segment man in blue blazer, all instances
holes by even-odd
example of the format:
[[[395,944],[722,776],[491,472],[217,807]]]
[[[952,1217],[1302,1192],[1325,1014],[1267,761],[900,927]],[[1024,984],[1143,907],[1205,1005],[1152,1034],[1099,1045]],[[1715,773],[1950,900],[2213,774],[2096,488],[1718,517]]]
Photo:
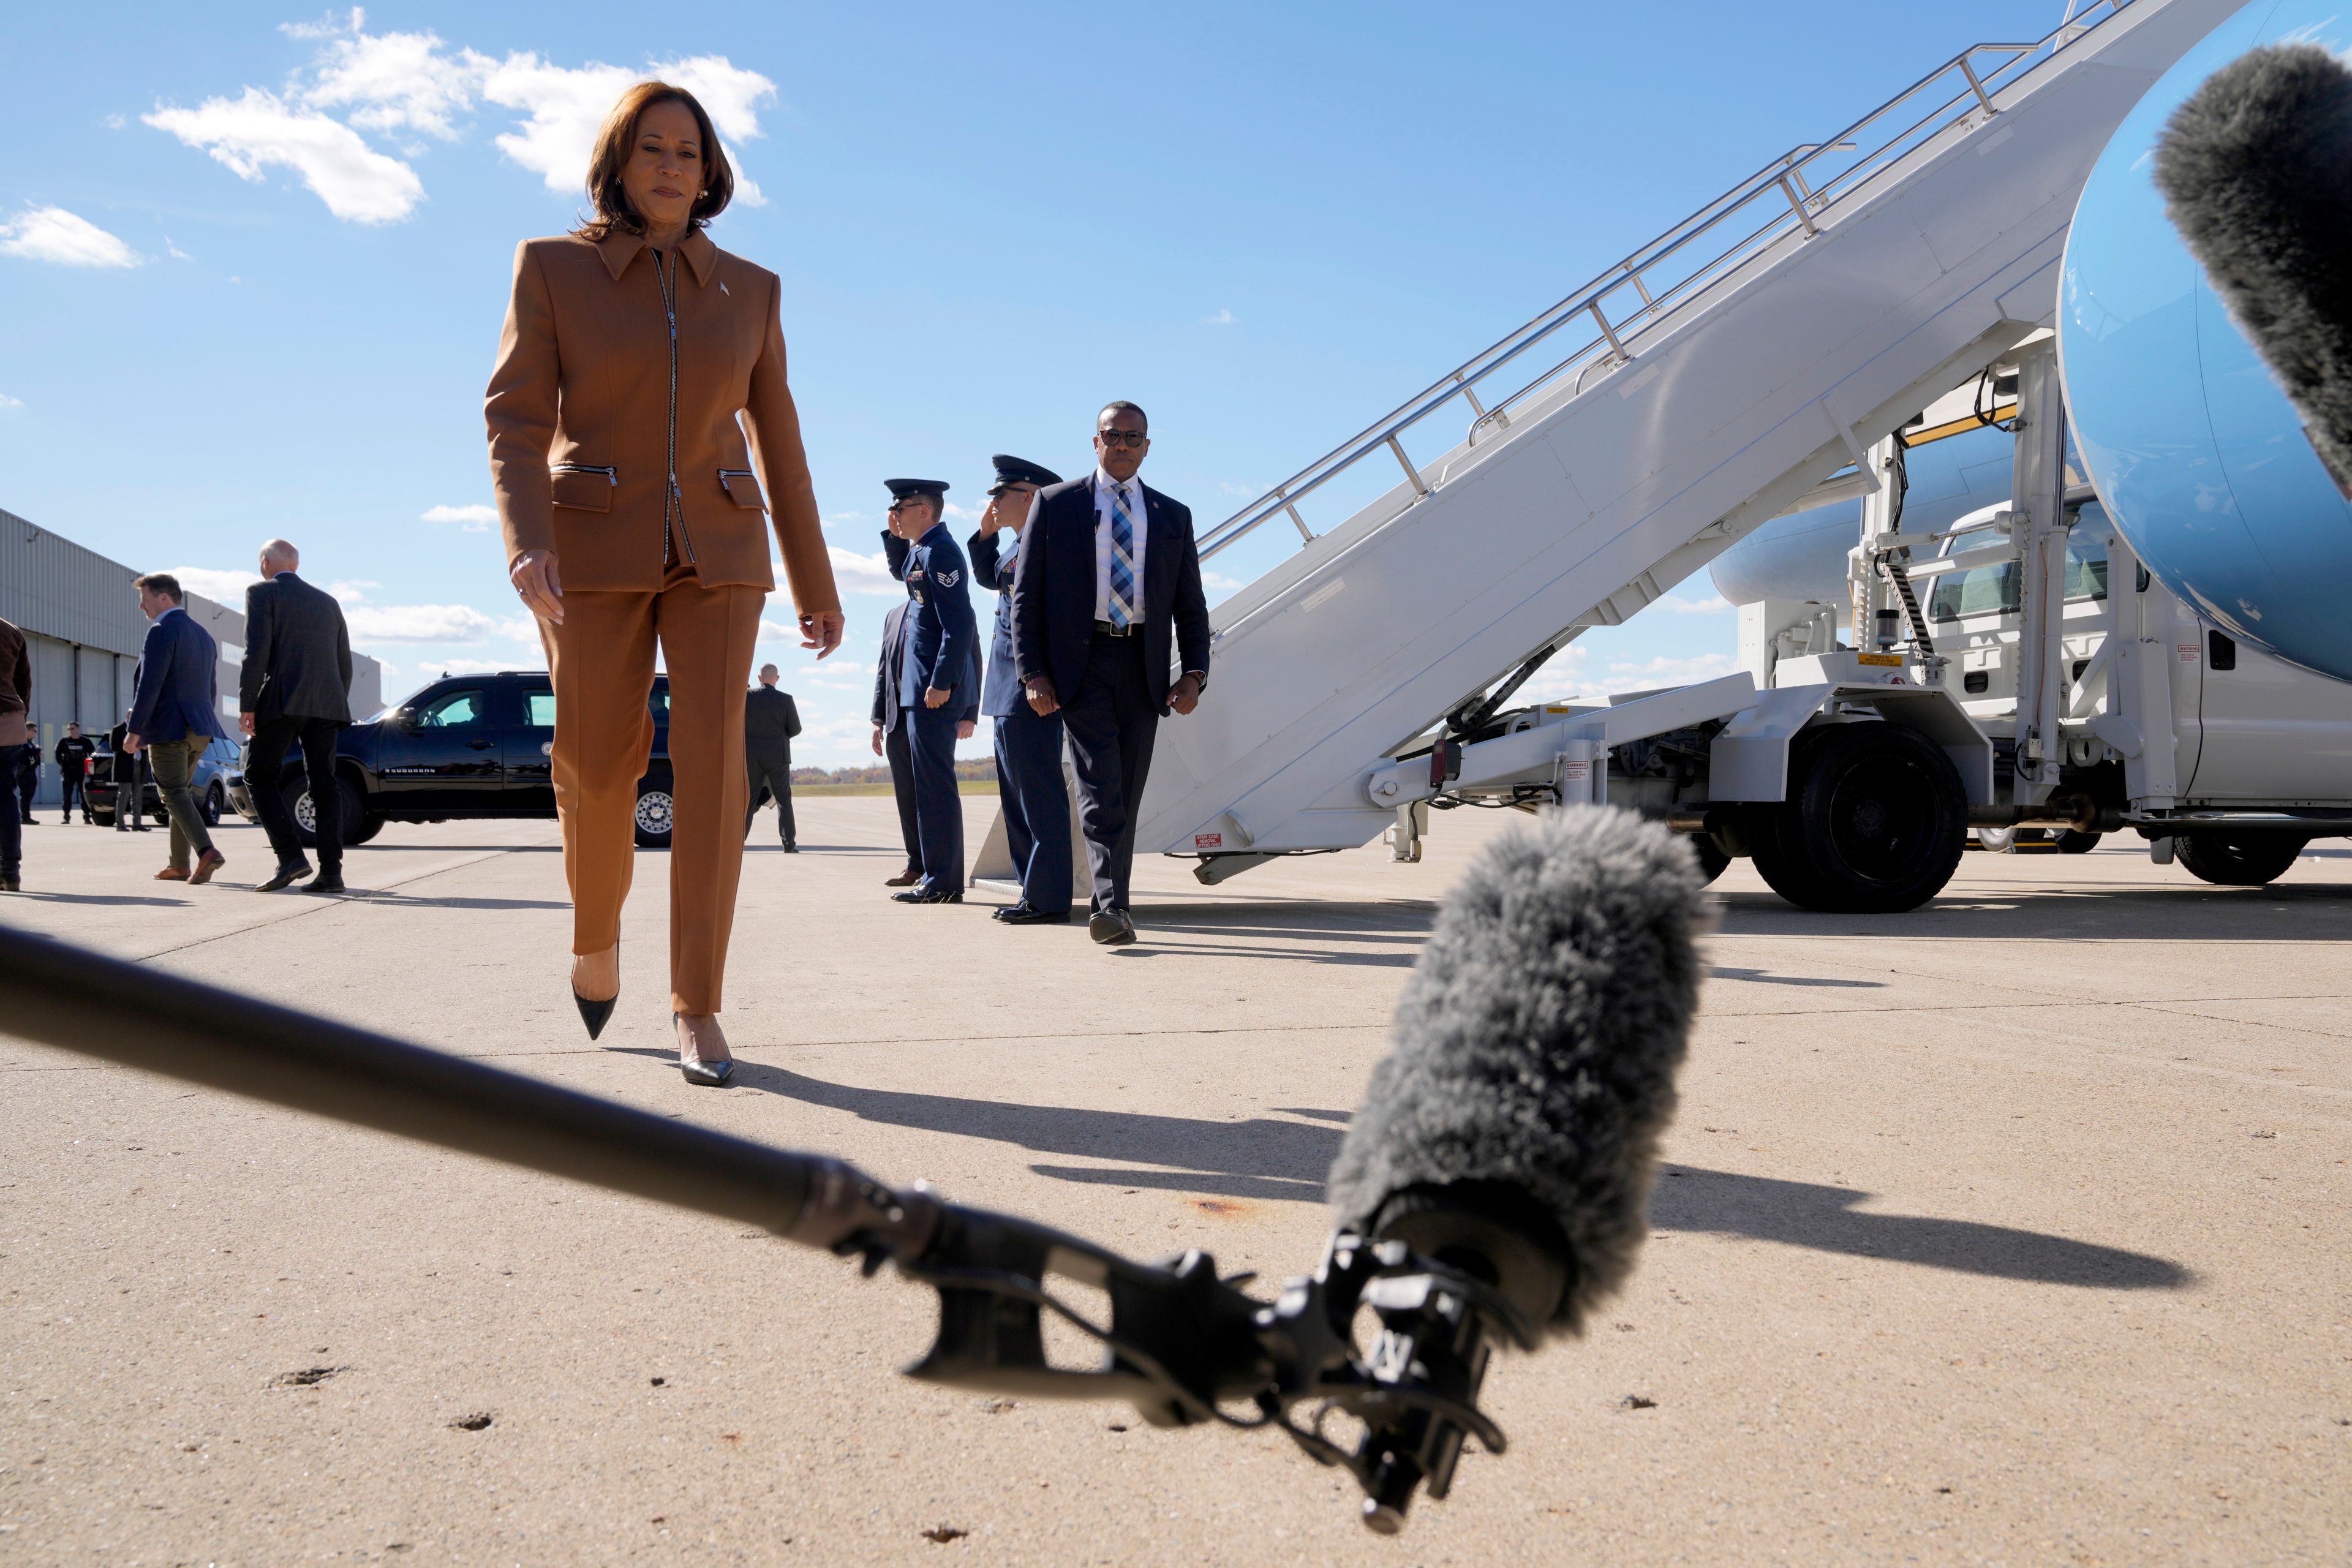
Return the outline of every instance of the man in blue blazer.
[[[1011,593],[1026,519],[1036,492],[1061,480],[1051,469],[1001,453],[992,458],[996,480],[978,530],[968,542],[973,579],[999,595],[981,711],[993,721],[993,747],[1009,852],[1021,883],[1023,896],[1014,905],[995,910],[993,919],[1008,924],[1066,924],[1070,917],[1072,874],[1067,800],[1062,765],[1064,722],[1061,713],[1040,714],[1031,708],[1015,676]]]
[[[225,733],[219,716],[216,677],[218,654],[216,640],[184,611],[182,585],[168,574],[150,574],[135,579],[142,608],[152,622],[142,647],[132,708],[126,722],[125,745],[133,753],[145,750],[170,821],[170,864],[156,879],[205,884],[226,861],[213,845],[189,784],[194,766],[213,741]]]
[[[908,726],[923,874],[918,884],[891,895],[896,901],[913,904],[961,902],[963,876],[962,810],[953,765],[961,710],[978,699],[971,668],[978,646],[966,560],[943,522],[945,482],[901,479],[884,481],[895,498],[889,511],[891,531],[910,545],[902,575],[912,603],[906,616],[898,702]]]
[[[1012,611],[1017,671],[1033,711],[1064,716],[1094,888],[1088,933],[1099,943],[1118,946],[1136,940],[1129,901],[1135,831],[1160,717],[1193,711],[1205,688],[1210,660],[1210,623],[1189,509],[1134,478],[1149,450],[1148,422],[1141,408],[1121,400],[1100,410],[1094,442],[1098,465],[1090,475],[1041,490],[1015,568]]]

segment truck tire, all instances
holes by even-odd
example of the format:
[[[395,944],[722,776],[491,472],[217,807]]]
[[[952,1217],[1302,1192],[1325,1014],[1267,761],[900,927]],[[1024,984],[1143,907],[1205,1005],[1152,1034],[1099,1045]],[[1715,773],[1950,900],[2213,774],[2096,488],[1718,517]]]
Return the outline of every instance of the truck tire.
[[[1720,847],[1711,834],[1702,833],[1685,836],[1685,840],[1693,850],[1701,871],[1703,883],[1711,884],[1727,869],[1732,858]]]
[[[1840,913],[1894,913],[1915,909],[1939,892],[1956,870],[1968,837],[1966,794],[1957,768],[1941,749],[1916,731],[1890,721],[1832,724],[1810,731],[1791,752],[1790,797],[1766,817],[1752,855],[1759,873],[1780,896],[1805,909]]]
[[[2201,879],[2215,885],[2247,887],[2266,885],[2291,868],[2309,839],[2291,834],[2250,834],[2233,837],[2213,833],[2181,834],[2175,838],[2178,863]]]
[[[668,849],[672,839],[673,799],[667,781],[648,781],[641,784],[635,805],[634,823],[635,842],[638,847],[657,849]]]
[[[305,848],[316,848],[315,816],[311,805],[307,780],[303,775],[298,774],[283,786],[282,794],[299,844]],[[340,820],[341,824],[363,826],[366,819],[361,793],[347,779],[338,778]],[[347,846],[362,840],[347,836],[344,841]]]
[[[2086,854],[2096,847],[2104,834],[2072,828],[2062,828],[2055,831],[2053,838],[2060,854],[2074,855]]]
[[[380,814],[362,814],[358,818],[358,826],[356,830],[346,833],[344,840],[347,847],[363,845],[377,837],[385,826],[387,818]]]

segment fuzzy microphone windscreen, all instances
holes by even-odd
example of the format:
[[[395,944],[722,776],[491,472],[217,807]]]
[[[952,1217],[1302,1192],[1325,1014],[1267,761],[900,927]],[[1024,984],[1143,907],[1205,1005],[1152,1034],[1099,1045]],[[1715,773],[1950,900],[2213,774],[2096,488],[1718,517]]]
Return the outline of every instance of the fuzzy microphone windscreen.
[[[2352,70],[2315,44],[2287,44],[2256,49],[2219,70],[2174,112],[2157,147],[2156,177],[2171,218],[2235,319],[2271,367],[2304,419],[2305,433],[2341,489],[2352,496]]]
[[[1548,1328],[1575,1333],[1586,1310],[1624,1281],[1643,1237],[1658,1142],[1670,1119],[1698,990],[1702,881],[1692,849],[1664,827],[1617,808],[1576,807],[1548,812],[1487,847],[1450,895],[1397,1009],[1392,1052],[1379,1065],[1330,1173],[1330,1194],[1343,1224],[1368,1227],[1392,1194],[1414,1188],[1474,1186],[1524,1194],[1523,1205],[1557,1224],[1569,1275]]]

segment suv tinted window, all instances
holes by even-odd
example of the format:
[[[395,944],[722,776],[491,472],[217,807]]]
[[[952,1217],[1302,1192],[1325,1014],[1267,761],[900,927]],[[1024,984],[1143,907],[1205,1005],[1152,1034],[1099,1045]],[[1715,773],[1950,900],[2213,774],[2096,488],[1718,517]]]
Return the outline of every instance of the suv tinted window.
[[[533,689],[526,691],[526,725],[536,728],[552,728],[555,722],[555,700],[552,691]]]
[[[482,724],[488,721],[488,691],[476,688],[441,693],[418,706],[415,714],[415,722],[418,728],[454,728]]]

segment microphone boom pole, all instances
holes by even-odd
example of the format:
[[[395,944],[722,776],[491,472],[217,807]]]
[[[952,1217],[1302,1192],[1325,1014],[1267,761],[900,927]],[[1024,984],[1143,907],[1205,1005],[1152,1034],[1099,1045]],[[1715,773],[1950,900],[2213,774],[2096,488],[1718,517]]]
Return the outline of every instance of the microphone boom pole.
[[[1380,1533],[1397,1532],[1417,1489],[1444,1497],[1465,1434],[1500,1453],[1504,1436],[1475,1404],[1496,1339],[1534,1348],[1538,1327],[1507,1295],[1398,1241],[1339,1231],[1315,1273],[1289,1280],[1273,1304],[1249,1298],[1197,1249],[1162,1264],[1144,1264],[1029,1220],[946,1204],[922,1185],[895,1191],[844,1162],[752,1142],[31,935],[0,928],[0,1029],[52,1047],[741,1223],[841,1255],[861,1255],[868,1276],[887,1262],[940,1294],[937,1341],[908,1375],[950,1385],[1040,1397],[1123,1398],[1153,1426],[1276,1426],[1318,1462],[1349,1469],[1365,1491],[1362,1521]],[[1093,1371],[1051,1365],[1042,1333],[1049,1311],[1095,1338],[1106,1353]],[[1102,1289],[1110,1300],[1108,1323],[1097,1322],[1053,1296],[1055,1277]],[[1364,1429],[1352,1451],[1322,1432],[1333,1410],[1351,1415]],[[1368,1352],[1354,1342],[1359,1308],[1371,1307],[1382,1329]],[[1300,1405],[1317,1407],[1305,1426],[1292,1415]]]

